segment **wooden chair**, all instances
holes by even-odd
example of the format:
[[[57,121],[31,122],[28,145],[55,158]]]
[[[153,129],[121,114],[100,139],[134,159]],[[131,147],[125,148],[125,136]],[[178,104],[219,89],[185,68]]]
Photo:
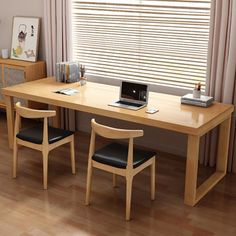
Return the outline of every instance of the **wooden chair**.
[[[92,119],[91,124],[92,128],[90,144],[88,162],[87,180],[86,199],[86,205],[89,205],[90,201],[91,181],[92,175],[92,171],[93,167],[107,171],[113,173],[113,186],[116,187],[116,175],[120,175],[126,177],[126,220],[130,220],[131,200],[132,182],[134,176],[145,168],[149,166],[151,167],[151,200],[155,200],[155,157],[156,153],[144,150],[133,148],[133,140],[135,137],[139,137],[143,136],[143,130],[134,130],[118,129],[106,126],[96,123],[94,119]],[[125,145],[117,143],[112,143],[96,151],[95,150],[95,142],[96,134],[109,139],[129,139],[129,145]]]
[[[16,104],[16,108],[15,131],[14,136],[13,159],[13,178],[16,178],[17,167],[18,157],[18,145],[22,145],[42,152],[43,158],[43,188],[47,190],[48,174],[48,155],[51,150],[66,143],[70,143],[72,173],[75,174],[75,167],[74,144],[74,136],[73,132],[48,126],[48,118],[56,115],[56,111],[44,110],[36,110],[22,107],[19,102]],[[21,117],[33,119],[36,118],[43,118],[43,124],[39,124],[33,127],[22,129],[20,131],[21,123]]]

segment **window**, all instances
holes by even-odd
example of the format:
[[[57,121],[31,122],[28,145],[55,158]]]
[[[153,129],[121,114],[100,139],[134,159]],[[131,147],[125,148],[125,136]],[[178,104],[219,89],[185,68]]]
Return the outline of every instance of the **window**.
[[[88,74],[93,76],[117,79],[138,80],[161,85],[188,89],[192,89],[195,83],[201,81],[204,89],[205,85],[207,65],[207,57],[209,36],[210,20],[210,0],[160,0],[158,1],[152,0],[72,0],[72,17],[73,47],[74,57],[82,63],[86,65]]]

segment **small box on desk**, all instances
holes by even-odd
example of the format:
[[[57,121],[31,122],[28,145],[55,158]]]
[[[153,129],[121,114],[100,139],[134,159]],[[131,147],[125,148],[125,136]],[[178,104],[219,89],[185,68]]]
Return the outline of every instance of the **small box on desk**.
[[[213,97],[201,95],[200,98],[193,98],[193,94],[189,94],[191,93],[187,94],[181,97],[181,104],[185,104],[197,106],[204,107],[209,107],[212,103],[214,99],[213,98]]]

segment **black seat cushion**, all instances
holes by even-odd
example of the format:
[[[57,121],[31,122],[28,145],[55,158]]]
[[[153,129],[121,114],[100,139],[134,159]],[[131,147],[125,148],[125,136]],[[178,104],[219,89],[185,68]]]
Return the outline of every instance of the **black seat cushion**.
[[[117,143],[112,143],[96,151],[95,152],[92,158],[94,160],[100,163],[106,164],[115,167],[121,168],[125,169],[127,165],[128,147],[129,146]],[[156,155],[156,153],[151,151],[142,150],[140,149],[134,148],[133,159],[133,167],[135,168],[142,164],[152,157]]]
[[[33,127],[29,128],[22,129],[16,136],[18,138],[22,140],[37,144],[42,144],[43,140],[43,124],[41,123]],[[57,128],[54,128],[49,126],[48,129],[48,140],[49,144],[51,144],[58,141],[63,139],[73,134],[74,132]]]

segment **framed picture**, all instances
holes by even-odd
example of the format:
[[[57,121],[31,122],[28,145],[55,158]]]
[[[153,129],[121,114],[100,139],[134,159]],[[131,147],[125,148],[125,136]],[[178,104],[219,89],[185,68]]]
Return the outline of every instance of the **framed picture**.
[[[40,24],[40,18],[36,17],[14,17],[13,20],[12,36],[11,53],[11,58],[14,59],[29,61],[33,62],[37,61],[38,48]]]

